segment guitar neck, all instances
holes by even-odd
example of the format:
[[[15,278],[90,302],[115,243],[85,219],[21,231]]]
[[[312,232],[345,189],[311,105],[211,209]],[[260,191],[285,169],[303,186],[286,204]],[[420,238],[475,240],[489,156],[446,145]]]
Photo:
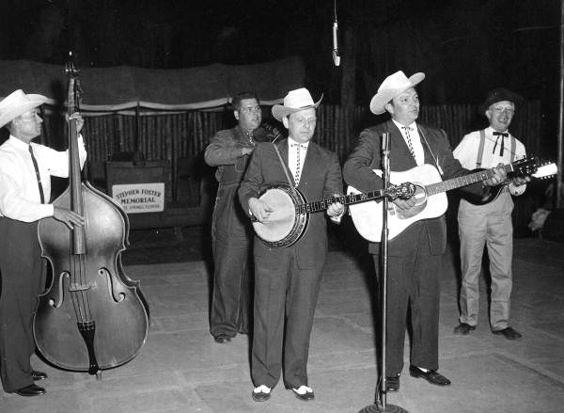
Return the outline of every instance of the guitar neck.
[[[427,193],[429,196],[476,183],[484,181],[494,176],[494,172],[490,169],[487,169],[459,177],[431,184],[426,186]],[[503,165],[503,167],[507,173],[513,171],[513,164]]]
[[[377,190],[366,193],[353,194],[338,196],[302,204],[296,206],[296,211],[299,213],[312,213],[328,209],[331,204],[338,202],[343,205],[347,205],[370,201],[383,197],[387,191],[383,190]]]

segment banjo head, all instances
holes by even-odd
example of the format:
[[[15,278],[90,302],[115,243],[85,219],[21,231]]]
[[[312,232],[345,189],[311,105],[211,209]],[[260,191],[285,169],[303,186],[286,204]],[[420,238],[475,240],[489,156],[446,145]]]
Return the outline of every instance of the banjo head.
[[[305,203],[304,197],[297,189],[282,185],[271,187],[262,192],[259,198],[273,208],[273,210],[268,223],[253,222],[253,226],[256,234],[267,245],[273,247],[286,247],[292,245],[297,242],[305,230],[308,220],[308,214],[304,213],[298,214],[296,210],[297,205]]]

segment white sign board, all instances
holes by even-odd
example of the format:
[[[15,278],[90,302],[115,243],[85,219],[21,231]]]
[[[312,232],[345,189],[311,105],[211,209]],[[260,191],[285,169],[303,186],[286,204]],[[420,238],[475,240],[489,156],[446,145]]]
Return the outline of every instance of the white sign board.
[[[164,211],[165,199],[165,183],[139,183],[137,184],[117,184],[112,186],[112,197],[121,204],[127,214],[140,213],[160,212]]]

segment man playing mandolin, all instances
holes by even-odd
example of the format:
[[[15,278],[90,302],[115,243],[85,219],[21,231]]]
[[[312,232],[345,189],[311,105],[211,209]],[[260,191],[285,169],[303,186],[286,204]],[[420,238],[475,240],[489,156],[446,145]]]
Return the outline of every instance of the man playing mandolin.
[[[307,227],[301,237],[294,243],[288,246],[274,247],[255,237],[254,248],[255,277],[254,322],[251,362],[251,375],[255,387],[252,393],[253,400],[260,402],[269,400],[271,389],[278,383],[283,369],[285,386],[293,391],[297,398],[304,401],[312,400],[315,395],[308,382],[307,363],[310,337],[321,278],[327,252],[326,220],[323,213],[309,214]],[[264,225],[276,225],[277,207],[259,198],[262,192],[272,186],[283,185],[298,189],[308,201],[342,194],[342,180],[341,169],[336,155],[311,141],[316,127],[316,110],[322,99],[315,103],[307,89],[302,88],[288,92],[283,105],[273,105],[272,115],[288,129],[288,138],[272,143],[260,143],[256,147],[239,190],[239,197],[244,209],[252,217]],[[325,213],[334,221],[339,222],[346,209],[340,202],[332,202]]]
[[[432,384],[442,386],[449,385],[450,381],[438,372],[438,332],[440,289],[440,274],[442,266],[442,257],[446,247],[446,221],[443,209],[437,215],[414,221],[400,234],[389,242],[388,254],[387,327],[386,391],[398,391],[400,386],[400,377],[403,367],[404,341],[407,315],[411,314],[411,324],[413,329],[410,372],[411,376],[424,379]],[[344,165],[343,173],[346,183],[363,192],[367,192],[383,187],[383,179],[373,171],[382,167],[382,135],[387,132],[390,137],[389,153],[390,183],[396,184],[394,173],[408,174],[410,182],[420,182],[424,177],[421,171],[433,168],[439,182],[469,174],[453,156],[446,133],[442,130],[425,126],[417,123],[420,107],[419,97],[415,88],[426,76],[422,73],[417,73],[408,78],[401,70],[385,78],[369,105],[371,112],[378,115],[388,112],[391,116],[390,120],[362,131],[358,142]],[[425,206],[416,195],[408,199],[396,198],[391,204],[399,214],[418,216],[419,210]],[[378,276],[380,277],[380,242],[370,242],[369,250],[372,255]],[[490,186],[505,180],[505,171],[500,167],[485,181]],[[474,190],[482,192],[481,184],[474,184]]]
[[[37,109],[48,100],[44,95],[26,94],[21,90],[17,90],[0,102],[0,127],[6,126],[11,136],[0,148],[0,270],[2,278],[2,289],[0,299],[0,370],[3,388],[6,392],[26,396],[35,396],[45,393],[45,389],[33,383],[48,377],[45,373],[33,370],[30,364],[30,358],[36,349],[32,329],[33,319],[37,304],[37,297],[44,290],[45,274],[37,232],[38,220],[51,216],[71,228],[75,225],[83,225],[84,219],[73,211],[53,206],[50,202],[51,190],[50,176],[68,177],[69,171],[68,153],[59,151],[31,142],[42,133],[42,121]],[[82,137],[79,138],[79,147],[81,166],[86,161],[86,154]],[[83,119],[76,113],[77,130],[82,129]]]
[[[494,334],[501,335],[510,340],[520,339],[522,335],[509,325],[510,298],[512,286],[513,227],[511,217],[514,205],[511,195],[518,196],[524,192],[529,178],[517,176],[505,185],[499,187],[499,192],[492,191],[491,202],[476,205],[469,200],[461,199],[458,213],[460,243],[461,273],[462,280],[459,300],[460,310],[460,323],[454,330],[455,334],[466,335],[478,325],[479,300],[479,276],[481,271],[484,246],[487,245],[491,278],[491,299],[489,319],[491,330]],[[499,88],[489,92],[482,108],[489,122],[489,127],[466,135],[454,151],[454,155],[465,168],[487,168],[500,164],[508,164],[525,157],[526,153],[524,145],[509,133],[508,129],[514,116],[516,103],[522,101],[520,96],[504,88]]]

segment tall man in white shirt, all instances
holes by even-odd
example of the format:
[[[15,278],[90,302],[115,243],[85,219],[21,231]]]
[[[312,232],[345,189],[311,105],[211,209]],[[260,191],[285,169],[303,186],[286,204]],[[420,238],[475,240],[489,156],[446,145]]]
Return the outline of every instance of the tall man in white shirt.
[[[37,224],[40,219],[51,216],[71,227],[84,224],[83,218],[72,211],[56,207],[49,203],[51,192],[50,175],[67,177],[69,173],[68,153],[56,151],[48,147],[30,142],[42,133],[42,120],[38,114],[38,107],[48,100],[44,95],[26,94],[21,90],[17,90],[0,102],[0,128],[6,126],[10,133],[9,139],[0,146],[0,274],[2,278],[0,298],[0,377],[5,391],[23,396],[39,396],[46,390],[33,382],[47,378],[45,373],[33,370],[29,361],[36,348],[32,331],[33,320],[37,305],[37,298],[44,288],[45,275],[37,233]],[[82,166],[87,158],[82,138],[79,138],[79,153]],[[77,120],[77,131],[82,128],[83,122],[79,115],[74,115]]]
[[[462,281],[459,300],[460,308],[459,324],[454,330],[455,334],[466,335],[478,325],[479,300],[479,277],[481,269],[484,246],[487,246],[490,265],[491,283],[490,325],[492,333],[513,340],[521,338],[521,334],[509,326],[510,298],[512,287],[512,271],[513,231],[511,214],[514,206],[512,196],[519,196],[525,191],[528,178],[517,178],[506,182],[499,195],[491,202],[481,205],[476,205],[464,199],[461,200],[458,213]],[[490,168],[500,164],[508,164],[525,157],[526,153],[524,145],[509,133],[508,129],[514,116],[516,104],[521,100],[520,96],[504,88],[498,88],[489,93],[482,107],[490,125],[485,130],[475,131],[465,136],[454,151],[454,155],[466,169]]]

